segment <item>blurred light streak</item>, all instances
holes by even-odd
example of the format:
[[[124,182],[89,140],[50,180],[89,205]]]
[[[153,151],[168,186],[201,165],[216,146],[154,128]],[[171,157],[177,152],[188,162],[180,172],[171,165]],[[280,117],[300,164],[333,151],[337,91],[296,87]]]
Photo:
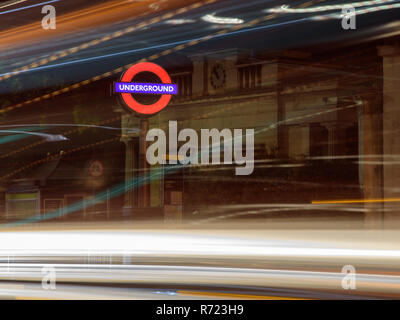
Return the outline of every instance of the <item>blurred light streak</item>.
[[[235,218],[243,216],[258,215],[269,213],[269,214],[274,213],[281,213],[287,211],[294,211],[300,209],[300,208],[305,209],[304,206],[298,206],[297,208],[291,207],[281,207],[269,209],[257,210],[247,210],[240,212],[214,216],[213,217],[200,220],[192,222],[191,224],[193,225],[197,225],[206,224],[217,221],[225,220],[231,218]]]
[[[250,21],[245,24],[236,25],[202,37],[177,46],[173,48],[165,50],[157,54],[154,54],[150,57],[141,59],[137,62],[126,65],[88,79],[63,88],[63,89],[58,90],[15,105],[0,109],[0,114],[19,108],[32,103],[38,102],[81,87],[96,81],[112,76],[112,75],[121,73],[125,69],[127,69],[136,63],[144,61],[153,61],[159,58],[184,49],[212,39],[217,37],[224,36],[230,32],[233,33],[245,32],[249,30],[238,30],[270,20],[276,17],[276,14],[271,14]],[[320,2],[322,0],[314,0],[306,3],[305,6],[310,6],[314,3]],[[294,21],[297,22],[308,19],[302,19]],[[282,23],[279,25],[284,25],[288,23]],[[271,27],[269,26],[265,26],[260,28]],[[168,16],[169,19],[172,16]],[[212,1],[214,0],[207,0]]]
[[[179,45],[194,41],[199,41],[204,37],[198,37],[200,38],[195,38],[183,40],[162,44],[141,48],[123,51],[109,54],[86,58],[54,64],[43,66],[31,68],[25,70],[17,71],[13,71],[6,73],[0,74],[0,82],[4,76],[4,80],[5,79],[11,76],[33,71],[36,71],[65,66],[77,63],[88,62],[113,57],[115,56],[141,52],[150,50]],[[263,30],[287,25],[301,22],[309,20],[313,20],[310,18],[301,18],[303,19],[298,19],[265,26],[256,27],[227,33],[225,34],[216,36],[215,38],[231,36],[242,33]]]
[[[94,128],[110,130],[115,130],[119,131],[123,129],[125,132],[130,133],[139,133],[141,129],[137,128],[129,128],[113,127],[97,125],[81,124],[40,124],[40,125],[40,126],[44,126],[48,128],[51,127],[75,127]],[[0,125],[0,128],[7,128],[11,128],[27,126],[38,126],[39,124],[20,124],[22,125]],[[0,134],[2,130],[0,129]],[[43,127],[39,127],[37,128],[41,128]]]
[[[1,15],[14,12],[20,11],[31,8],[39,6],[41,6],[52,3],[57,2],[62,0],[50,0],[45,2],[39,3],[32,5],[24,7],[13,9],[6,11],[0,12],[0,16]]]
[[[0,9],[2,9],[6,7],[12,6],[23,2],[25,2],[28,0],[20,0],[13,2],[5,4],[5,5],[0,6]]]
[[[63,141],[68,140],[67,138],[62,135],[58,134],[50,134],[34,132],[25,131],[11,130],[0,130],[0,134],[3,133],[14,133],[26,135],[31,135],[38,136],[45,139],[47,141],[52,142],[59,141]]]
[[[47,162],[56,159],[60,158],[60,154],[53,154],[41,159],[34,161],[11,172],[1,177],[0,176],[0,180],[2,179],[6,179],[18,173],[35,166],[39,164]],[[96,146],[115,141],[120,139],[119,135],[118,137],[114,138],[107,139],[99,141],[72,149],[63,152],[64,156],[66,154],[77,152]],[[33,221],[35,221],[39,218],[36,217],[32,217]],[[29,221],[31,221],[31,218],[29,218]]]
[[[236,34],[272,28],[301,22],[313,19],[309,18],[301,18],[303,19],[294,20],[271,25],[250,28],[243,30],[239,30],[231,32],[226,31],[226,29],[222,30],[210,35],[197,38],[179,41],[169,44],[163,44],[158,46],[150,47],[148,48],[150,49],[179,44],[177,47],[168,49],[158,54],[154,54],[148,58],[144,58],[138,61],[152,61],[168,54],[197,44],[215,38],[231,36]],[[123,72],[123,70],[128,68],[136,63],[132,63],[118,68],[77,83],[59,90],[23,102],[18,104],[0,109],[0,114],[5,113],[32,103],[38,102],[81,87],[91,83],[111,76]],[[141,48],[126,52],[129,53],[137,50],[137,52],[147,50],[147,48]],[[81,60],[75,60],[77,61],[66,62],[61,64],[71,64],[77,62],[81,62]],[[90,57],[82,60],[94,60],[98,57]],[[126,53],[124,52],[120,53],[115,53],[109,55],[112,56]],[[7,74],[0,75],[0,81],[3,76],[8,78]],[[57,65],[51,65],[50,68],[59,66]],[[259,18],[254,20],[259,22]]]
[[[17,135],[10,135],[0,136],[0,144],[2,144],[20,140],[23,139],[25,139],[25,136],[20,134],[15,134]],[[30,131],[37,130],[46,129],[46,127],[26,127],[23,125],[22,124],[24,131]],[[1,125],[0,128],[2,127]]]
[[[25,146],[19,149],[14,150],[9,152],[5,154],[0,155],[0,159],[5,158],[23,151],[33,148],[45,142],[41,140]],[[86,127],[79,127],[76,129],[65,131],[60,134],[64,135],[68,135],[76,133],[80,131],[81,130],[85,130],[89,127],[84,126]],[[102,124],[111,123],[117,121],[119,121],[122,117],[119,116],[99,122],[98,125]]]
[[[176,15],[184,13],[190,10],[195,9],[215,2],[219,0],[206,0],[202,2],[198,2],[193,4],[162,15],[162,16],[153,18],[147,21],[139,23],[138,25],[128,27],[103,36],[103,37],[89,41],[78,46],[67,49],[57,53],[49,57],[30,64],[16,69],[11,72],[1,75],[0,76],[0,81],[7,79],[14,75],[18,74],[29,69],[34,68],[65,57],[69,55],[88,48],[111,40],[141,29],[146,27],[152,24],[157,23],[170,18]],[[51,0],[54,1],[61,1],[59,0]]]
[[[173,296],[178,294],[178,292],[174,291],[159,291],[161,290],[153,292],[156,294],[165,295]]]
[[[214,292],[198,291],[178,290],[178,293],[182,295],[200,296],[213,297],[223,298],[234,299],[241,299],[262,300],[305,300],[301,298],[296,298],[277,296],[252,295],[248,294],[237,294],[221,292]]]
[[[315,204],[337,204],[356,203],[372,203],[391,202],[400,202],[400,198],[389,198],[385,199],[365,199],[345,200],[314,200],[310,203]]]
[[[200,220],[196,220],[190,223],[192,225],[202,225],[238,217],[263,215],[268,214],[272,216],[272,214],[286,212],[295,212],[301,210],[309,212],[312,211],[325,211],[327,207],[323,206],[319,206],[315,204],[306,204],[302,203],[296,204],[280,203],[270,205],[264,205],[264,208],[260,207],[254,207],[250,206],[246,208],[247,207],[232,207],[230,210],[226,208],[221,208],[231,213],[223,214],[219,214],[215,211],[213,211],[214,216],[209,218],[205,218]],[[335,211],[339,212],[340,211],[356,213],[361,213],[367,211],[363,208],[351,207],[335,207]],[[241,210],[240,212],[231,212],[236,210]]]
[[[386,259],[400,261],[400,250],[397,242],[384,248],[368,243],[347,244],[340,242],[329,246],[315,238],[304,241],[292,239],[285,240],[264,236],[260,238],[246,237],[238,237],[231,234],[212,235],[191,233],[159,232],[155,230],[151,232],[145,230],[132,232],[126,231],[110,231],[102,230],[88,231],[82,230],[66,231],[59,230],[55,231],[5,231],[0,233],[0,257],[4,257],[12,251],[14,257],[25,256],[35,257],[57,255],[77,255],[108,256],[112,254],[153,256],[160,257],[177,254],[181,256],[235,257],[240,256],[249,258],[281,256],[319,258],[343,258],[350,257],[354,259]],[[18,267],[18,264],[10,264],[10,271],[14,267]],[[85,264],[77,264],[76,266],[85,267]],[[331,235],[336,233],[332,230]]]
[[[216,16],[213,14],[207,14],[201,18],[202,20],[210,23],[221,24],[240,24],[244,23],[244,19],[234,18],[220,17]]]
[[[165,24],[176,25],[180,25],[185,24],[192,23],[196,22],[196,20],[190,19],[173,19],[165,21]]]
[[[334,5],[321,6],[312,8],[290,8],[289,5],[283,5],[279,8],[274,8],[265,10],[266,12],[283,13],[308,13],[328,11],[335,10],[341,10],[347,6],[351,6],[355,8],[360,7],[368,6],[372,6],[387,3],[396,2],[399,0],[374,0],[370,1],[356,2],[350,3],[346,3]]]
[[[86,283],[88,288],[95,288],[90,283],[110,288],[116,286],[114,294],[121,293],[121,284],[126,284],[133,297],[146,296],[146,292],[162,298],[180,298],[186,293],[204,297],[208,292],[210,297],[219,298],[213,293],[242,294],[248,296],[293,297],[320,298],[322,291],[312,293],[308,290],[328,290],[342,298],[352,294],[361,297],[376,294],[385,294],[398,297],[400,293],[400,278],[397,266],[400,261],[399,233],[395,230],[340,230],[336,229],[322,230],[311,230],[303,224],[303,229],[260,229],[254,221],[244,227],[243,222],[231,225],[233,229],[212,229],[166,229],[163,224],[145,227],[132,223],[114,222],[64,225],[54,223],[0,232],[0,280],[29,283],[39,287],[43,277],[41,271],[44,266],[53,266],[57,273],[57,290],[39,292],[56,295],[61,294],[58,285],[63,286],[69,283]],[[352,293],[342,290],[341,283],[343,278],[342,265],[353,264],[357,270],[357,291]],[[87,292],[78,286],[70,289],[70,298]],[[199,290],[199,285],[213,286],[214,290]],[[10,288],[0,289],[0,295],[9,293]],[[289,292],[282,288],[301,289],[297,292]],[[231,288],[240,289],[240,292],[229,292]],[[27,291],[13,293],[27,296]],[[162,289],[163,284],[171,287],[175,289]],[[333,219],[329,224],[338,227]],[[139,289],[144,284],[150,289]],[[308,226],[315,225],[313,220]]]
[[[97,56],[86,58],[80,59],[54,64],[31,68],[25,70],[17,71],[13,71],[6,73],[0,74],[0,81],[2,77],[7,77],[7,76],[20,74],[33,71],[37,71],[42,70],[59,67],[73,64],[78,63],[94,61],[101,59],[108,58],[120,55],[135,53],[166,47],[177,45],[185,43],[192,40],[184,40],[163,44],[157,45],[141,48],[112,53],[104,55]],[[191,39],[194,40],[196,39]]]
[[[400,8],[400,4],[394,4],[390,5],[384,5],[360,10],[356,10],[353,15],[361,15],[369,13],[377,12],[385,10],[395,9]],[[312,17],[313,20],[320,20],[337,19],[341,19],[347,15],[348,14],[331,14],[329,15]]]

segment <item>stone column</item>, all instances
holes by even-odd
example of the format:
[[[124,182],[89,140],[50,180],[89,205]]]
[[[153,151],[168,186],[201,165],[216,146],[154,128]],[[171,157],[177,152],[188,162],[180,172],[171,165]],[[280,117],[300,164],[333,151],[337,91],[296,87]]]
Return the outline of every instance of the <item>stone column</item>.
[[[380,99],[375,99],[373,96],[368,99],[363,99],[361,107],[362,108],[360,125],[362,126],[362,134],[360,143],[362,146],[362,153],[359,153],[359,159],[361,165],[363,180],[362,188],[364,196],[364,200],[368,200],[364,203],[365,217],[364,223],[366,228],[382,228],[383,218],[383,207],[381,202],[367,202],[370,200],[377,200],[382,199],[383,193],[382,150],[382,124],[381,103]]]
[[[328,133],[328,152],[329,160],[334,160],[334,156],[336,155],[336,136],[337,132],[336,125],[331,123],[327,123],[329,124],[325,124],[326,129],[327,127]]]
[[[132,182],[135,177],[134,168],[135,170],[135,161],[134,152],[135,154],[134,145],[132,139],[126,139],[122,140],[125,144],[125,194],[123,210],[123,216],[132,216],[132,209],[136,206],[134,196],[135,190],[132,186]]]
[[[139,166],[136,162],[136,155],[139,150],[135,150],[136,141],[138,134],[138,119],[132,115],[124,114],[121,119],[121,123],[122,133],[121,141],[125,143],[125,192],[124,197],[123,216],[132,216],[134,207],[137,207],[137,199],[136,201],[137,188],[133,184],[133,180],[137,178],[136,169]]]
[[[206,72],[205,69],[206,65],[204,57],[195,55],[197,56],[195,56],[191,57],[193,62],[192,84],[192,92],[193,96],[201,96],[205,93],[206,89],[205,84],[207,80],[206,76]]]
[[[400,124],[400,42],[390,45],[386,45],[378,48],[379,52],[383,59],[383,146],[384,164],[383,168],[384,180],[384,196],[385,200],[394,200],[400,198],[400,165],[397,164],[400,154],[400,140],[399,136]],[[385,202],[384,225],[385,228],[400,227],[400,202],[392,201]]]
[[[140,119],[140,126],[139,149],[139,166],[140,176],[139,183],[140,181],[139,192],[139,207],[144,208],[150,206],[150,189],[149,172],[149,168],[148,163],[146,157],[147,145],[146,136],[149,129],[149,123],[148,119]]]

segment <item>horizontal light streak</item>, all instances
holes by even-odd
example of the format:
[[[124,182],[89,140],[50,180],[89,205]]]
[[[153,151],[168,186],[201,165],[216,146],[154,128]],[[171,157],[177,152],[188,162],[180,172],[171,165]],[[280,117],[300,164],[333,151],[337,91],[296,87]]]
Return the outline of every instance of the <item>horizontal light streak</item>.
[[[288,296],[289,297],[281,296],[273,296],[257,295],[245,294],[241,294],[222,292],[193,291],[181,290],[176,291],[181,295],[197,296],[210,297],[224,298],[233,299],[241,299],[264,300],[304,300],[301,298],[296,298]]]
[[[10,254],[14,257],[23,256],[33,257],[37,256],[66,255],[85,255],[89,254],[104,255],[115,254],[165,257],[177,255],[191,257],[200,256],[217,257],[290,257],[311,257],[321,259],[337,258],[368,259],[372,258],[400,260],[400,250],[394,242],[391,248],[382,249],[377,247],[364,248],[360,247],[349,247],[340,243],[333,242],[328,245],[314,241],[300,242],[296,240],[279,240],[264,238],[236,238],[229,236],[190,235],[186,234],[178,235],[167,233],[163,234],[154,231],[130,233],[126,232],[112,232],[98,231],[94,232],[76,231],[67,232],[59,231],[55,232],[0,232],[0,258],[6,259]]]
[[[11,2],[13,3],[8,3],[4,5],[0,6],[0,9],[2,9],[6,7],[12,6],[23,2],[25,2],[28,0],[18,0],[20,1]]]
[[[290,8],[289,5],[283,5],[279,8],[274,8],[266,10],[269,12],[280,13],[308,13],[328,11],[335,10],[340,10],[347,6],[351,6],[355,8],[360,7],[368,6],[372,6],[387,3],[395,2],[398,0],[377,0],[373,1],[367,1],[350,3],[346,3],[334,5],[321,6],[312,8]]]
[[[385,199],[359,199],[339,200],[318,200],[312,201],[312,204],[340,204],[359,203],[372,203],[391,202],[400,202],[400,198],[389,198]]]
[[[207,14],[201,18],[202,20],[210,23],[221,24],[241,24],[245,21],[242,19],[236,18],[220,17],[216,16],[213,14]]]
[[[52,3],[60,1],[61,0],[51,0],[49,1],[48,1],[32,5],[24,7],[13,9],[1,12],[0,11],[0,15],[1,15],[14,12],[20,11],[31,8],[39,6],[41,6]]]

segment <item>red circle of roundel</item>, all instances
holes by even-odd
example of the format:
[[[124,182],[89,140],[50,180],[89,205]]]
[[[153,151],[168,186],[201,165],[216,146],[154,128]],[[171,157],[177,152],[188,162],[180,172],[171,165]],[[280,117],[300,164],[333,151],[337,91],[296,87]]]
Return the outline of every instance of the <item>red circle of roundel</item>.
[[[131,93],[121,93],[122,98],[127,106],[131,109],[139,113],[144,114],[153,114],[158,112],[165,108],[171,99],[171,95],[167,94],[163,94],[159,100],[153,104],[149,105],[142,104],[136,101],[133,97]],[[166,84],[170,84],[171,80],[167,72],[163,68],[156,64],[148,62],[141,62],[130,67],[121,78],[121,82],[130,82],[137,73],[144,72],[151,72],[158,76],[162,82]]]

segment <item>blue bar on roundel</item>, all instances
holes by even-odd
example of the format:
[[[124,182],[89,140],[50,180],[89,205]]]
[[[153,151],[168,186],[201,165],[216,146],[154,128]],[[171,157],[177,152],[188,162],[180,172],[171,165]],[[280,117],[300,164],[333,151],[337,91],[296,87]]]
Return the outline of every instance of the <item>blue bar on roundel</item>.
[[[127,93],[158,94],[171,94],[175,95],[178,94],[178,89],[176,84],[171,84],[161,83],[163,84],[155,83],[138,83],[120,82],[116,82],[115,85],[115,92],[120,93]]]

